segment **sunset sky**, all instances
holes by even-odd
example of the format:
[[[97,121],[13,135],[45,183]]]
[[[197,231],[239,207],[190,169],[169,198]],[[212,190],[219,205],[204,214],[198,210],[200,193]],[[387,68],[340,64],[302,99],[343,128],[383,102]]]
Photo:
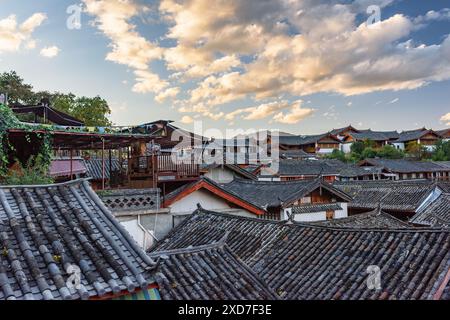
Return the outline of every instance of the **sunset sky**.
[[[113,123],[120,125],[138,124],[159,119],[171,119],[184,128],[191,128],[193,120],[202,120],[205,128],[278,129],[294,133],[314,134],[351,124],[357,127],[381,130],[412,129],[424,126],[440,129],[450,125],[450,0],[349,0],[345,1],[291,0],[171,0],[152,1],[102,0],[0,0],[0,72],[15,70],[38,90],[70,92],[80,95],[104,97],[111,106]],[[381,10],[381,22],[367,25],[369,5],[378,5]],[[75,21],[77,9],[74,5],[82,7],[80,29],[69,28],[66,23]]]

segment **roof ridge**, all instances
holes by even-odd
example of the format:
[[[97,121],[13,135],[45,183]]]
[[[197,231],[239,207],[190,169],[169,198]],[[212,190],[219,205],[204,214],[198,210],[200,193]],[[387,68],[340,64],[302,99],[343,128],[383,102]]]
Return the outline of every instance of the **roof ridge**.
[[[48,184],[28,185],[0,185],[0,189],[24,189],[28,188],[32,189],[41,188],[56,187],[72,185],[79,185],[83,183],[84,181],[88,181],[92,179],[90,178],[81,178],[79,179],[74,180],[58,183]]]

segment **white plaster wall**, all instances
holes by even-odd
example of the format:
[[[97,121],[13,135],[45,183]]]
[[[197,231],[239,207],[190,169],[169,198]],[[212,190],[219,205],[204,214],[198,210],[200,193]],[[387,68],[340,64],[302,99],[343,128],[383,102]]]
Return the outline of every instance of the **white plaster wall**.
[[[153,241],[154,239],[147,234],[139,225],[138,219],[137,215],[132,217],[118,217],[118,219],[121,224],[130,234],[140,247],[146,250],[152,246],[153,245]]]
[[[234,180],[234,176],[233,172],[230,171],[232,170],[227,169],[224,167],[219,167],[215,168],[212,168],[204,175],[208,178],[218,183],[228,183],[233,181]]]
[[[320,150],[315,153],[322,154],[330,154],[336,149],[328,148],[321,148]]]
[[[227,203],[227,202],[215,195],[208,191],[200,189],[177,201],[170,206],[169,205],[172,214],[182,214],[191,213],[197,209],[198,202],[204,209],[216,211],[231,208]]]
[[[405,150],[405,144],[403,143],[392,143],[392,145],[396,148],[401,150]]]
[[[344,143],[346,144],[341,144],[341,150],[345,153],[350,153],[351,151],[351,145],[352,147],[353,143]]]
[[[323,212],[316,212],[312,213],[300,214],[295,215],[295,216],[294,220],[298,222],[310,222],[325,221],[326,219],[326,211],[321,211]],[[336,210],[335,213],[335,219],[345,218],[348,217],[348,204],[346,203],[339,203],[342,208],[342,210]],[[286,208],[282,213],[282,220],[287,220],[288,218],[289,213],[291,212],[291,208]]]

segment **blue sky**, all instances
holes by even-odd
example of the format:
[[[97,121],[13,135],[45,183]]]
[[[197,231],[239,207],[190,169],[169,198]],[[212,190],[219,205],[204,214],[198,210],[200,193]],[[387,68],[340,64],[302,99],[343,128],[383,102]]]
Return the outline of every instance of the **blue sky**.
[[[450,125],[450,13],[448,1],[385,0],[309,1],[294,1],[287,5],[285,0],[233,0],[226,3],[218,0],[156,1],[84,0],[80,30],[69,30],[66,26],[68,7],[79,2],[60,0],[0,0],[0,45],[0,71],[15,70],[37,89],[67,92],[89,96],[99,95],[107,99],[113,111],[112,120],[119,125],[137,124],[158,119],[171,119],[190,129],[193,120],[202,120],[204,128],[234,128],[251,129],[274,128],[294,133],[312,134],[351,124],[358,127],[382,130],[411,129],[423,126],[439,129]],[[366,26],[367,6],[371,4],[379,5],[382,21],[373,26]],[[29,18],[29,28],[20,27]]]

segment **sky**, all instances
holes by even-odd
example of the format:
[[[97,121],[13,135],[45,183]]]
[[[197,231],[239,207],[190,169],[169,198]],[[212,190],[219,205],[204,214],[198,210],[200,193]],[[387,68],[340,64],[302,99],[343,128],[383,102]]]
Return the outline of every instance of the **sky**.
[[[85,96],[99,95],[107,100],[112,110],[111,120],[118,125],[134,125],[161,119],[174,120],[180,127],[224,130],[231,129],[245,130],[276,129],[297,134],[316,134],[351,124],[358,128],[378,130],[403,130],[424,127],[439,129],[450,127],[450,1],[446,0],[226,0],[163,0],[159,1],[123,0],[0,0],[0,72],[14,70],[37,90],[69,92]]]

